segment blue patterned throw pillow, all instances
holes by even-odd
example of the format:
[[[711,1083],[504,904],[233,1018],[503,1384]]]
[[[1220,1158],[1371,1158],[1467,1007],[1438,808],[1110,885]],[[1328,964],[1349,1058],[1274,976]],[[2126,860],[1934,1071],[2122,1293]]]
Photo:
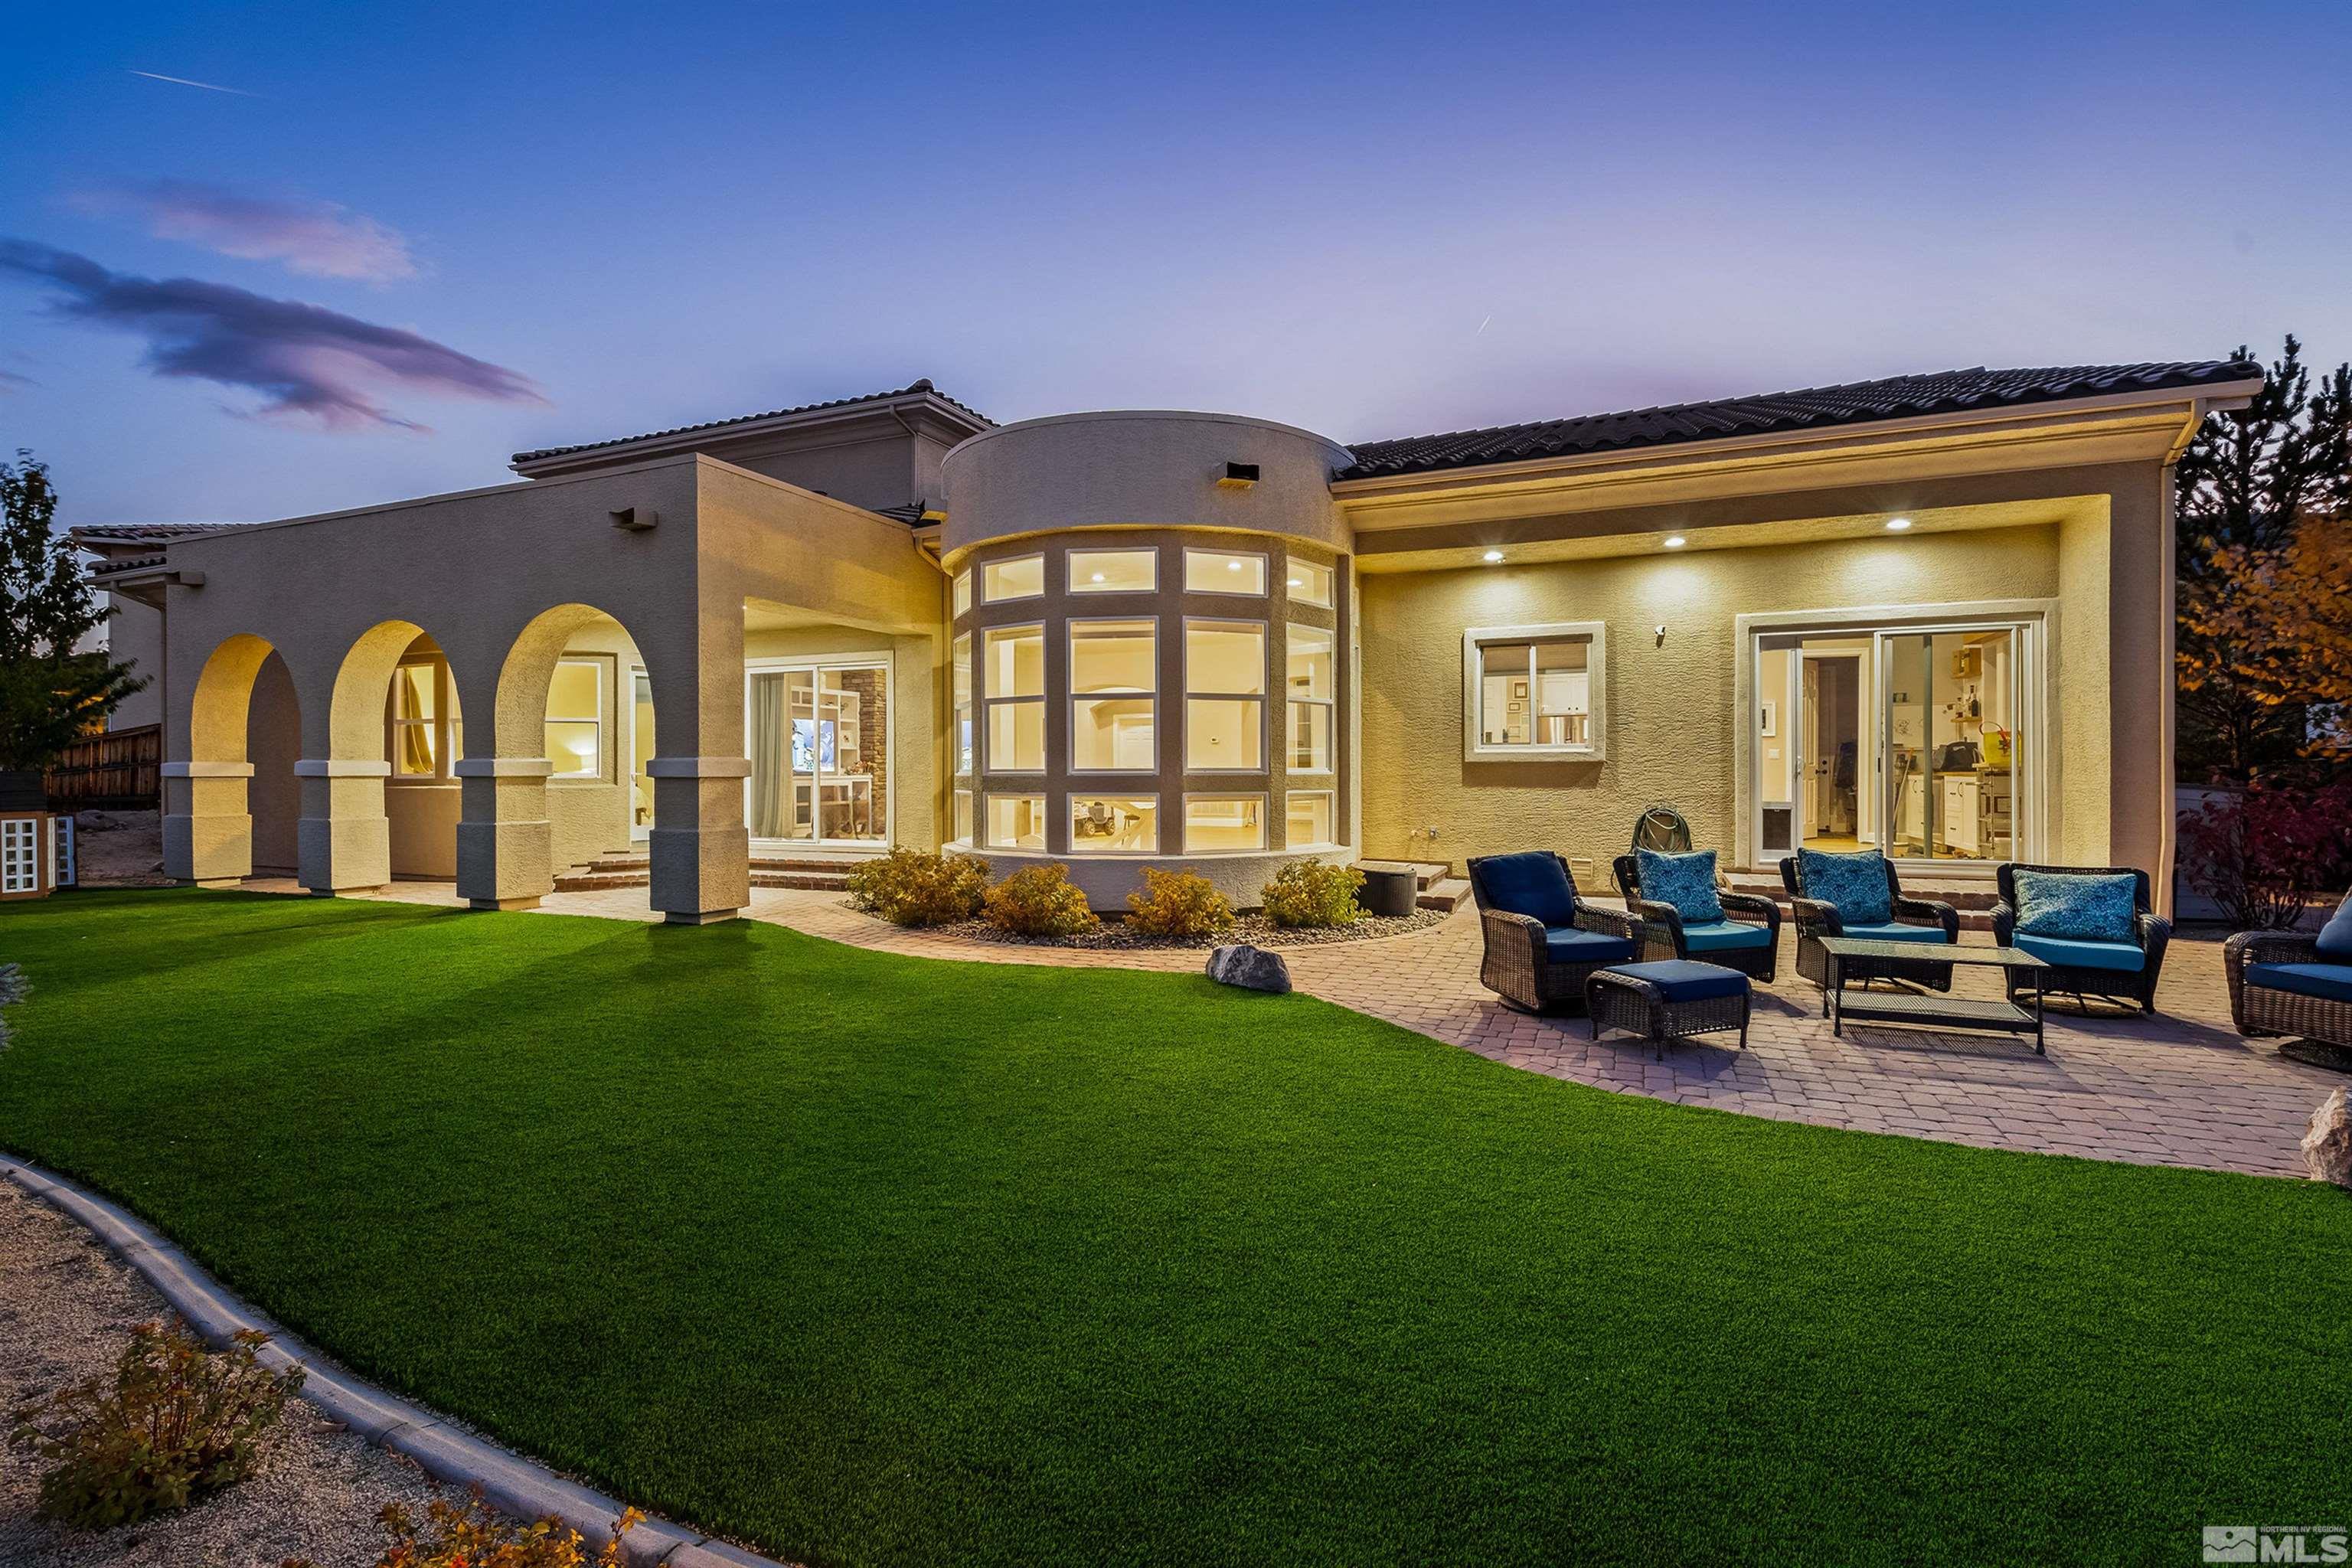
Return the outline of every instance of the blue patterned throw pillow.
[[[1685,924],[1714,923],[1726,918],[1717,891],[1715,850],[1674,854],[1643,848],[1637,850],[1639,890],[1643,899],[1672,905]]]
[[[2127,942],[2134,941],[2137,879],[2128,874],[2095,875],[2018,870],[2011,874],[2018,900],[2017,932],[2066,941]]]
[[[1875,849],[1846,854],[1801,848],[1799,853],[1799,880],[1804,897],[1831,905],[1846,926],[1885,924],[1892,921],[1893,911],[1884,855]]]

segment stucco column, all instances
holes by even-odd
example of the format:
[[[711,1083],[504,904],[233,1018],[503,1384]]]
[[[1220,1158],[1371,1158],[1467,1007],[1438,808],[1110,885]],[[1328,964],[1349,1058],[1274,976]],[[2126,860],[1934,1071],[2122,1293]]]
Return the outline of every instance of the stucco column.
[[[536,906],[553,887],[552,843],[545,783],[553,767],[549,758],[463,758],[454,768],[462,784],[462,818],[457,829],[457,891],[475,909],[525,909]]]
[[[750,902],[749,834],[744,813],[744,782],[751,765],[744,756],[697,756],[653,757],[647,770],[655,784],[656,824],[650,834],[650,900],[670,923],[700,924],[732,917]]]
[[[300,784],[303,814],[298,822],[298,868],[300,885],[318,895],[383,887],[391,881],[389,825],[384,807],[384,781],[391,772],[388,761],[306,759],[296,762],[294,770]]]
[[[162,767],[167,808],[162,823],[163,864],[166,874],[178,880],[209,887],[234,886],[252,873],[252,825],[247,807],[247,782],[256,772],[251,763],[218,762],[167,762]]]

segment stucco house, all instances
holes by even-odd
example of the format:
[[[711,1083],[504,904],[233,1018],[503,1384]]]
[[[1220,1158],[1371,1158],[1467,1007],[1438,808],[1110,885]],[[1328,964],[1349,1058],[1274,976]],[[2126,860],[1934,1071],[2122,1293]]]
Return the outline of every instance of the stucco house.
[[[446,877],[477,907],[530,905],[570,868],[646,858],[652,905],[674,921],[720,919],[747,904],[755,864],[791,868],[908,846],[971,845],[999,867],[1058,859],[1103,907],[1118,907],[1141,865],[1194,865],[1247,904],[1276,865],[1299,857],[1453,861],[1491,851],[1552,846],[1597,885],[1644,805],[1671,801],[1731,867],[1762,871],[1798,844],[1883,846],[1924,883],[1982,880],[2001,858],[2138,866],[2171,884],[2172,462],[2209,412],[2243,405],[2261,373],[2240,362],[1937,373],[1778,395],[1354,445],[1254,417],[1174,412],[1087,412],[999,426],[930,385],[515,457],[519,483],[250,526],[82,529],[100,584],[123,607],[113,637],[156,681],[120,721],[164,723],[166,868],[207,885],[276,868],[320,892]]]

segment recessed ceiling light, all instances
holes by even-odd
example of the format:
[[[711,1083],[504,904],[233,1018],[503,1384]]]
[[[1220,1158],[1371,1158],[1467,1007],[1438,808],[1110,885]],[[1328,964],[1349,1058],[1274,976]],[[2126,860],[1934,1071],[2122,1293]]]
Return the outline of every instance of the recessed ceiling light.
[[[1913,527],[1912,521],[1906,517],[1898,517],[1888,520],[1885,525],[1887,530],[1896,531],[1906,531]]]
[[[1098,572],[1092,574],[1090,581],[1098,584],[1106,582],[1106,574]]]
[[[1664,548],[1675,549],[1684,547],[1687,542],[1683,535],[1670,535],[1664,542]]]
[[[1232,571],[1238,571],[1242,569],[1242,562],[1237,559],[1228,561],[1228,569]]]
[[[1504,559],[1504,553],[1499,550],[1489,550],[1485,552],[1483,557],[1484,561],[1489,563],[1501,563]]]
[[[1303,586],[1303,578],[1293,577],[1286,580],[1286,585],[1291,588],[1297,588]]]

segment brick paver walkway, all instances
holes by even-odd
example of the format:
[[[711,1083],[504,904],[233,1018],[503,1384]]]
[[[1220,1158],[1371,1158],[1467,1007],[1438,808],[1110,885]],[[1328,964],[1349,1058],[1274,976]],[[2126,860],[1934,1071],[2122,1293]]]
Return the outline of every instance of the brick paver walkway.
[[[1815,988],[1794,976],[1792,934],[1784,934],[1780,979],[1757,990],[1748,1050],[1735,1050],[1730,1035],[1677,1044],[1658,1062],[1645,1043],[1620,1035],[1594,1043],[1582,1018],[1532,1018],[1502,1007],[1476,981],[1481,939],[1475,913],[1466,907],[1438,927],[1389,940],[1290,949],[1285,953],[1298,989],[1515,1067],[1612,1089],[1752,1115],[2008,1149],[2273,1174],[2303,1174],[2298,1142],[2315,1108],[2343,1078],[2280,1058],[2273,1041],[2244,1041],[2231,1027],[2219,942],[2176,939],[2168,956],[2157,1019],[2113,1014],[2086,1018],[2051,1009],[2045,1058],[2017,1038],[1848,1024],[1844,1038],[1832,1037]],[[756,889],[748,916],[871,949],[937,958],[1192,972],[1204,962],[1200,952],[1076,951],[1009,946],[889,926],[846,908],[837,893]],[[549,897],[547,911],[649,920],[643,888]],[[455,902],[447,884],[404,883],[375,896],[423,902]],[[1959,972],[1966,994],[1995,994],[1995,973]],[[291,883],[254,882],[257,889],[294,891]]]

